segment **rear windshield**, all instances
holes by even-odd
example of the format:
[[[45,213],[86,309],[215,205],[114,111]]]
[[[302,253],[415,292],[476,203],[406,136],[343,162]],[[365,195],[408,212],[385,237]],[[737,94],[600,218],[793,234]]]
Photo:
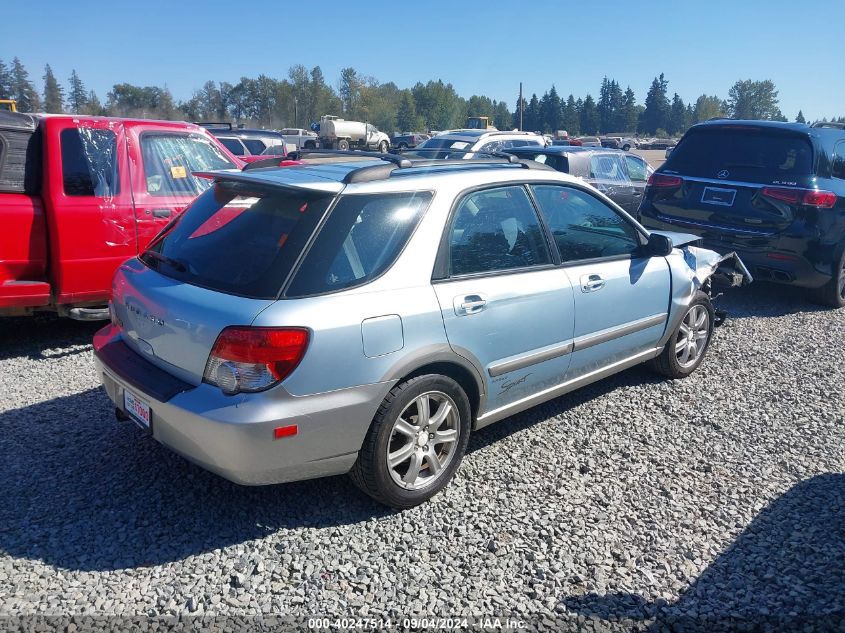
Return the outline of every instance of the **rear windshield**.
[[[739,129],[726,127],[690,131],[671,153],[665,165],[664,171],[684,175],[761,183],[781,183],[795,181],[797,177],[810,175],[813,170],[813,149],[808,139],[799,135],[785,134],[764,129]]]
[[[145,264],[165,275],[201,287],[249,298],[273,299],[279,296],[283,285],[330,205],[333,196],[273,188],[264,189],[243,183],[221,182],[197,199],[178,220],[169,226],[141,257]],[[349,195],[340,197],[306,255],[290,286],[287,296],[303,296],[335,291],[366,283],[381,274],[396,260],[432,197],[427,191],[393,194]]]
[[[417,152],[411,152],[405,155],[412,156],[417,155],[424,158],[430,159],[463,158],[474,143],[452,138],[432,138],[417,146],[417,150],[424,150]]]
[[[141,257],[145,264],[167,276],[195,285],[240,296],[264,299],[276,299],[284,282],[331,201],[331,196],[296,193],[291,190],[261,190],[239,183],[219,183],[200,197],[156,239]]]

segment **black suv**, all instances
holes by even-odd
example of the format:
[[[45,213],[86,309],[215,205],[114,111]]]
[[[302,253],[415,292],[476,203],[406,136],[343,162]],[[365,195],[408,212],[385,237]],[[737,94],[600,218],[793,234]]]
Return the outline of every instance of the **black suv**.
[[[702,236],[704,246],[723,252],[736,251],[757,279],[805,287],[814,301],[834,307],[845,307],[845,126],[838,124],[807,125],[764,121],[712,120],[692,127],[683,137],[666,161],[649,180],[639,211],[639,218],[646,227],[665,230],[681,230]]]

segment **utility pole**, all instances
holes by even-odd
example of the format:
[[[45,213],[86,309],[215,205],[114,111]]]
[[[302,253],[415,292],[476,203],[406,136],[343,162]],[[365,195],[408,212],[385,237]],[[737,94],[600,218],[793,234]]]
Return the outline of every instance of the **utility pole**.
[[[519,95],[519,130],[522,131],[523,129],[523,109],[524,111],[523,105],[524,101],[523,100],[523,89],[522,82],[520,82]]]

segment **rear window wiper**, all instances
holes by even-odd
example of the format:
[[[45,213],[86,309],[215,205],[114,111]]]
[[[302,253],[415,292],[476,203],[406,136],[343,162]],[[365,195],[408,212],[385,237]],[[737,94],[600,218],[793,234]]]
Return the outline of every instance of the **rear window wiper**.
[[[143,254],[142,258],[146,258],[148,257],[156,261],[164,263],[180,272],[187,272],[188,269],[185,263],[179,260],[165,256],[155,251],[148,251]]]

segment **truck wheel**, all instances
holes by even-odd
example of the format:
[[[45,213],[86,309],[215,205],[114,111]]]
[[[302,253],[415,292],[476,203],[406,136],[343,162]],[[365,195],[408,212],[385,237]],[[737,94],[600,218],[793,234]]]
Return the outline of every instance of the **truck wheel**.
[[[349,150],[350,146],[349,141],[344,139],[338,141],[337,146],[339,150],[345,151]]]
[[[807,295],[808,299],[813,302],[822,305],[834,308],[840,308],[845,306],[845,249],[843,251],[838,262],[834,264],[834,275],[830,281],[820,288],[807,290]]]
[[[388,143],[384,141],[383,141],[379,143],[378,147],[378,151],[382,153],[387,153],[389,148]]]
[[[398,145],[397,149],[401,150],[405,150],[408,149],[408,144],[403,142]]]
[[[628,150],[629,152],[631,148],[630,144],[625,144],[622,149],[627,152]]]
[[[446,486],[459,466],[468,442],[471,416],[469,401],[463,389],[452,379],[441,375],[429,374],[408,380],[394,387],[379,407],[350,474],[353,482],[364,492],[383,504],[401,509],[413,507],[431,498]]]
[[[313,141],[309,141],[304,144],[304,148],[307,149],[316,149],[316,146],[314,142]]]
[[[699,291],[686,311],[683,318],[671,335],[660,355],[650,361],[650,366],[659,373],[672,379],[685,378],[698,368],[702,361],[711,340],[715,321],[715,313],[709,297],[703,292]]]

